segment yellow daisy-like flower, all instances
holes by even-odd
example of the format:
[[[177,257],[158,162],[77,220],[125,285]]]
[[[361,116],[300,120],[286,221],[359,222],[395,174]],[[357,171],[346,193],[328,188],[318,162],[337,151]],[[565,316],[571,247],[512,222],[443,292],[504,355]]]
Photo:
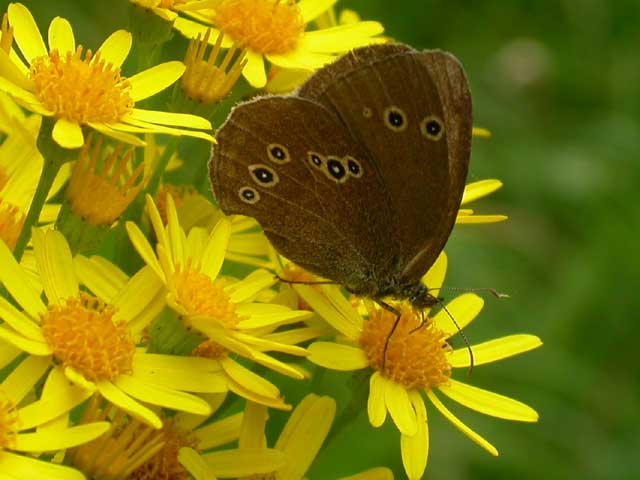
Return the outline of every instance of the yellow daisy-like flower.
[[[503,186],[502,182],[496,179],[487,179],[470,183],[466,185],[464,191],[461,203],[461,207],[489,195]],[[475,214],[474,210],[466,208],[460,208],[456,220],[456,224],[473,224],[496,223],[506,220],[508,216],[496,214],[486,215],[479,215]]]
[[[496,448],[466,425],[445,407],[435,392],[441,393],[467,407],[485,414],[504,419],[527,422],[536,422],[539,416],[533,409],[518,401],[452,379],[452,371],[460,368],[467,369],[472,365],[468,347],[452,349],[447,340],[459,331],[449,315],[463,328],[471,322],[482,309],[483,300],[475,294],[465,294],[455,298],[423,325],[421,315],[407,308],[402,308],[402,317],[389,338],[397,316],[385,310],[371,308],[368,320],[364,320],[336,287],[321,286],[322,293],[306,285],[295,285],[296,289],[308,304],[344,337],[344,343],[316,342],[309,346],[309,361],[332,370],[349,371],[372,368],[368,401],[369,422],[375,427],[382,426],[388,412],[401,433],[401,447],[403,463],[408,477],[412,479],[422,478],[426,466],[429,447],[427,415],[422,393],[426,394],[432,405],[463,433],[494,456],[499,454]],[[538,347],[542,344],[537,336],[520,334],[499,338],[469,347],[473,354],[473,365],[478,366],[513,356]],[[442,254],[423,280],[433,294],[437,296],[446,272],[446,256]],[[430,311],[424,311],[426,319]]]
[[[304,0],[296,1],[264,0],[206,0],[181,6],[179,10],[191,16],[194,20],[177,17],[173,27],[189,38],[194,38],[200,33],[203,37],[208,27],[213,26],[212,38],[216,38],[219,31],[225,35],[222,47],[227,48],[234,44],[246,50],[247,63],[243,69],[243,75],[253,87],[262,88],[266,85],[265,59],[280,68],[289,69],[315,70],[334,60],[337,55],[355,48],[380,41],[376,36],[383,32],[383,26],[377,21],[364,21],[322,29],[307,31],[308,24],[314,20],[334,4],[338,0]]]
[[[268,415],[266,406],[247,401],[239,430],[239,450],[207,453],[199,455],[194,449],[187,447],[180,449],[179,460],[196,480],[206,480],[219,477],[234,477],[257,476],[261,478],[276,478],[280,480],[299,480],[303,478],[315,459],[330,430],[336,411],[336,403],[331,397],[309,394],[296,406],[275,443],[273,451],[280,453],[285,461],[279,466],[241,462],[231,463],[229,456],[246,456],[261,450],[267,453],[265,438],[265,428]],[[344,480],[393,480],[393,474],[388,468],[373,468],[350,477],[340,477]],[[218,428],[207,433],[214,439],[218,433]],[[206,439],[201,432],[200,438]],[[228,470],[221,471],[226,465]]]
[[[54,18],[49,27],[48,37],[49,45],[48,50],[29,10],[20,3],[11,3],[8,8],[8,22],[3,22],[0,56],[0,90],[9,94],[27,110],[56,119],[51,136],[63,148],[80,148],[84,143],[83,127],[87,126],[104,134],[135,145],[144,145],[143,141],[132,133],[154,132],[175,135],[186,135],[213,141],[213,136],[199,130],[211,130],[208,120],[193,115],[147,110],[135,108],[135,104],[163,90],[180,78],[185,68],[181,62],[174,61],[160,64],[130,77],[122,77],[120,69],[131,48],[131,34],[123,30],[115,31],[94,53],[76,44],[72,28],[68,21],[60,17]],[[11,39],[15,41],[26,62],[22,61],[13,49]]]
[[[44,385],[40,399],[26,403],[24,398],[31,392],[48,368],[48,362],[39,357],[27,357],[4,379],[0,386],[0,477],[18,480],[31,480],[35,478],[69,480],[82,480],[86,478],[77,470],[37,459],[20,453],[38,456],[43,452],[51,452],[77,446],[91,441],[105,433],[109,428],[109,423],[104,421],[91,422],[69,427],[66,412],[86,400],[89,396],[83,388],[73,386],[65,390],[66,394],[61,396],[61,384],[69,383],[57,369],[51,372]],[[12,348],[3,349],[0,361],[0,367],[4,367],[11,356]],[[20,354],[19,349],[13,349],[14,354]]]
[[[58,232],[33,229],[34,255],[42,287],[32,281],[25,270],[17,264],[8,248],[0,241],[0,280],[22,311],[0,297],[0,318],[5,322],[0,327],[1,350],[5,348],[17,348],[33,357],[39,358],[47,366],[62,370],[69,381],[60,386],[62,396],[76,385],[91,393],[96,392],[133,416],[158,429],[162,424],[157,414],[142,403],[205,415],[210,413],[209,405],[201,399],[187,392],[225,392],[224,377],[220,374],[218,365],[212,361],[146,353],[136,347],[136,340],[164,306],[161,284],[151,269],[144,268],[131,278],[100,257],[89,259],[77,257],[74,265],[66,239]],[[81,291],[79,277],[94,295]],[[41,298],[42,288],[47,298],[45,303]]]
[[[167,226],[165,227],[152,197],[147,196],[147,208],[158,242],[155,252],[137,225],[131,222],[126,225],[131,241],[140,255],[165,287],[167,304],[176,312],[187,327],[192,327],[210,339],[199,346],[195,354],[207,357],[218,363],[226,377],[228,389],[245,398],[277,408],[289,408],[283,402],[277,388],[233,359],[230,353],[235,353],[280,373],[299,379],[305,378],[299,370],[264,353],[266,351],[276,351],[304,357],[307,350],[292,345],[297,338],[295,329],[278,334],[279,341],[270,340],[269,335],[278,327],[299,322],[311,316],[309,312],[293,311],[282,305],[262,303],[253,301],[260,293],[275,283],[274,275],[266,271],[257,270],[241,281],[229,282],[219,276],[231,232],[231,224],[227,218],[221,218],[209,234],[204,228],[191,228],[187,235],[180,225],[172,198],[167,198]]]

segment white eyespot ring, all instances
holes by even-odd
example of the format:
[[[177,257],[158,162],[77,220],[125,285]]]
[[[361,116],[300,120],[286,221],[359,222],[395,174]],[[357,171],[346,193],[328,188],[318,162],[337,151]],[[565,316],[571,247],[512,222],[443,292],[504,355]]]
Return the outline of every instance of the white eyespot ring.
[[[253,204],[257,203],[260,199],[260,195],[258,191],[251,187],[245,186],[238,189],[238,194],[241,201],[248,204]]]
[[[408,119],[406,115],[403,110],[396,106],[390,106],[384,110],[383,115],[383,120],[386,127],[395,132],[401,132],[405,130],[408,126]]]
[[[442,121],[438,116],[431,115],[424,118],[420,123],[420,131],[423,136],[428,139],[434,141],[438,141],[442,136],[444,132],[444,125]]]
[[[266,146],[267,153],[269,160],[275,163],[279,164],[283,164],[288,162],[291,160],[289,152],[287,148],[283,145],[275,143],[272,143]]]
[[[277,173],[274,169],[267,165],[263,164],[255,164],[253,165],[247,166],[252,178],[258,185],[265,187],[272,187],[279,183],[279,177]]]

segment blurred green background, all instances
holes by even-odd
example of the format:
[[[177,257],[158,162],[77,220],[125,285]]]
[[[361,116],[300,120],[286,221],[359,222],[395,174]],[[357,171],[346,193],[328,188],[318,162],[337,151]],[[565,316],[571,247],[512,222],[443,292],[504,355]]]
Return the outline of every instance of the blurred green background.
[[[466,332],[471,343],[517,332],[538,334],[546,346],[517,358],[475,369],[468,379],[463,372],[458,378],[521,400],[535,407],[541,415],[539,424],[517,424],[485,417],[447,402],[455,413],[500,449],[501,457],[491,458],[447,423],[433,408],[429,410],[431,446],[427,479],[640,479],[640,386],[638,380],[640,321],[639,269],[640,205],[636,202],[640,179],[640,8],[638,0],[490,1],[474,2],[458,0],[423,1],[343,0],[338,7],[356,9],[364,19],[381,20],[389,36],[419,48],[440,48],[453,52],[465,66],[473,92],[475,125],[491,129],[494,138],[474,141],[469,181],[497,177],[505,183],[501,191],[473,206],[481,213],[508,213],[510,221],[498,225],[457,227],[448,245],[450,268],[446,285],[458,287],[493,287],[512,296],[505,300],[489,298],[479,319]],[[349,474],[374,463],[391,467],[403,478],[399,457],[399,435],[389,423],[379,430],[371,430],[363,413],[344,435],[329,444],[308,476],[313,479],[334,478],[333,472]],[[69,18],[81,43],[94,47],[116,28],[127,28],[127,2],[43,1],[24,1],[44,27],[56,14]],[[346,377],[336,375],[335,396],[346,396]]]

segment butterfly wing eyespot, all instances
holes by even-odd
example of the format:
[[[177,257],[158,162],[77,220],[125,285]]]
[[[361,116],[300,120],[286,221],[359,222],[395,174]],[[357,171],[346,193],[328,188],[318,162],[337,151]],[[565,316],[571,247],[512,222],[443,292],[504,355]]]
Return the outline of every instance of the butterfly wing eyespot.
[[[431,115],[426,117],[421,121],[420,126],[420,131],[423,136],[428,139],[433,141],[437,141],[441,139],[444,133],[445,128],[441,119],[433,115]]]
[[[323,155],[317,152],[311,151],[310,150],[307,154],[307,158],[309,162],[313,167],[317,169],[321,169],[326,161],[326,160]]]
[[[253,205],[257,203],[260,199],[260,195],[258,191],[251,187],[241,187],[238,191],[238,195],[241,201],[245,203]]]
[[[395,132],[401,132],[407,129],[408,124],[408,120],[407,116],[404,111],[400,108],[396,106],[390,106],[384,110],[383,114],[383,118],[385,126],[391,130]]]
[[[362,112],[363,117],[368,119],[371,118],[372,118],[373,114],[372,108],[364,106],[366,107],[363,107]]]
[[[347,162],[347,170],[350,175],[355,178],[361,178],[363,174],[363,168],[360,162],[355,158],[351,156],[347,156],[343,159]]]
[[[262,164],[256,164],[248,166],[248,169],[251,174],[252,179],[258,184],[262,186],[270,188],[278,184],[279,182],[279,177],[276,171],[272,168],[266,165]]]
[[[324,171],[329,179],[339,183],[344,183],[348,178],[347,169],[341,158],[337,156],[333,155],[329,155],[326,162]]]
[[[280,164],[288,163],[291,159],[288,149],[283,145],[275,143],[270,143],[272,144],[267,145],[267,153],[269,160],[275,163]]]

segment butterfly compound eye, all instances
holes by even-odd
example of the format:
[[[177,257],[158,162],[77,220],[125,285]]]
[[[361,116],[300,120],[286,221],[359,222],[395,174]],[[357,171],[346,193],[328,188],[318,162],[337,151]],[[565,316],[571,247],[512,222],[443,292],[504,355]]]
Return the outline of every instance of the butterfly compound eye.
[[[430,140],[437,141],[442,137],[444,131],[444,127],[441,120],[434,116],[427,116],[420,124],[420,130],[423,136]]]
[[[407,127],[408,122],[405,114],[400,108],[395,106],[391,106],[386,109],[383,113],[383,119],[386,127],[393,131],[398,132],[404,131]]]

